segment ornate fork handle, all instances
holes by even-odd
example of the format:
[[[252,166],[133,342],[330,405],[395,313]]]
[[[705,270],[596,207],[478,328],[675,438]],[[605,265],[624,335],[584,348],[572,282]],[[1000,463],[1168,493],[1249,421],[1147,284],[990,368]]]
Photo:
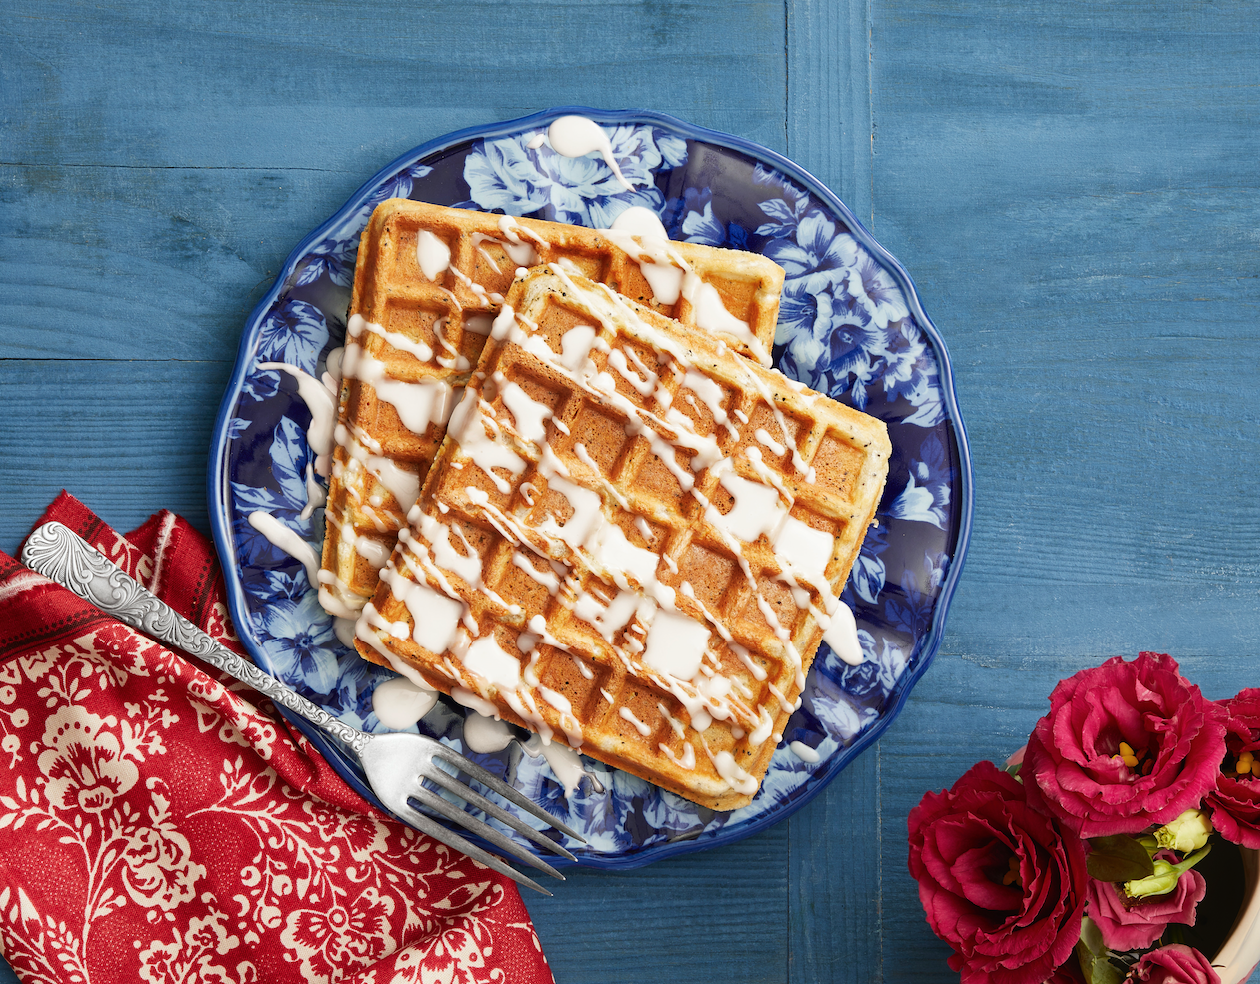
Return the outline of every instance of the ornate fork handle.
[[[62,523],[50,522],[31,532],[20,558],[26,565],[141,632],[191,654],[215,666],[301,716],[359,752],[370,742],[371,736],[345,724],[236,653],[223,646],[138,583]]]

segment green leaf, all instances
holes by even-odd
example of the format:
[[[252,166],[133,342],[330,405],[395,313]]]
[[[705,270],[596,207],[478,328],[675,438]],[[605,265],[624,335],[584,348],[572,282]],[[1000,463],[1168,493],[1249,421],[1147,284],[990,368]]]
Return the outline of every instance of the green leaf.
[[[1107,958],[1105,949],[1101,952],[1092,951],[1087,942],[1083,939],[1076,945],[1076,954],[1087,984],[1122,984],[1126,973]]]
[[[1152,875],[1155,869],[1151,858],[1146,849],[1135,839],[1126,835],[1113,835],[1089,839],[1090,850],[1087,860],[1087,868],[1089,875],[1100,881],[1114,882],[1131,881]]]

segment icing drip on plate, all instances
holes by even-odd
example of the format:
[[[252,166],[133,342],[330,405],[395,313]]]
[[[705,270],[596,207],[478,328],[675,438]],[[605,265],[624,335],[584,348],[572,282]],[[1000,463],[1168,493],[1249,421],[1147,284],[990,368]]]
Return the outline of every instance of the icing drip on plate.
[[[610,140],[601,127],[591,119],[576,115],[561,116],[552,122],[547,132],[547,138],[555,151],[565,157],[574,158],[582,157],[592,153],[598,153],[611,170],[618,181],[627,191],[633,191],[633,185],[626,179],[613,155]]]

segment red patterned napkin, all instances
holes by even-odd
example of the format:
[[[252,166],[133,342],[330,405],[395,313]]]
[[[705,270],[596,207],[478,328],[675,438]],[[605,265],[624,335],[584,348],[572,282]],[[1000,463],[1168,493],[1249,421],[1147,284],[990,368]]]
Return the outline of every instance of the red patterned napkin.
[[[553,981],[527,913],[513,883],[380,813],[358,797],[258,693],[135,632],[0,552],[0,945],[20,979],[36,981],[382,982]],[[210,544],[182,520],[166,511],[123,538],[71,497],[63,493],[40,521],[55,519],[75,530],[184,615],[239,652],[226,610],[222,579]]]

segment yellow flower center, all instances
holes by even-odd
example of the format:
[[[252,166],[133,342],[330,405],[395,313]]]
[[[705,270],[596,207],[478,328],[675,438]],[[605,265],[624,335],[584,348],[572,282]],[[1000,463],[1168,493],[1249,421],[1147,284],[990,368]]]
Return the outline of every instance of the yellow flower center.
[[[1002,884],[1008,886],[1013,884],[1022,886],[1020,882],[1019,861],[1017,857],[1013,855],[1008,859],[1008,871],[1003,875]]]
[[[1154,759],[1148,756],[1146,751],[1136,752],[1128,742],[1120,741],[1118,747],[1118,752],[1114,757],[1120,759],[1126,767],[1136,771],[1143,775],[1148,775],[1153,767]]]

